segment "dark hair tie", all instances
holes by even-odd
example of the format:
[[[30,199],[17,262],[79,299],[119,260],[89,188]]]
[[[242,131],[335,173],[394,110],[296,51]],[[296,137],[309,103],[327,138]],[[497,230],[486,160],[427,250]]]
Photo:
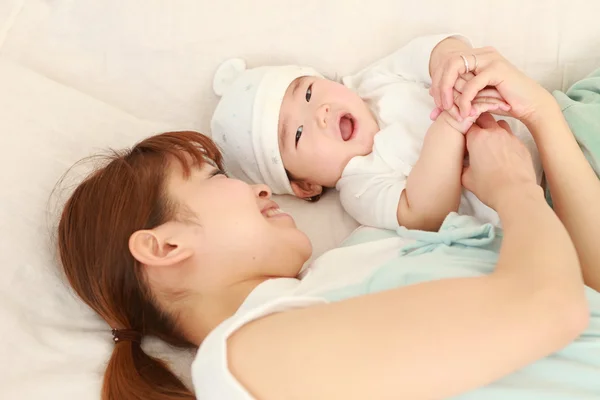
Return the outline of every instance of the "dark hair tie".
[[[315,202],[319,201],[322,195],[323,194],[317,194],[317,195],[306,198],[307,201],[310,202]]]
[[[127,341],[137,343],[141,343],[142,335],[134,330],[130,329],[112,329],[113,341],[116,343]]]

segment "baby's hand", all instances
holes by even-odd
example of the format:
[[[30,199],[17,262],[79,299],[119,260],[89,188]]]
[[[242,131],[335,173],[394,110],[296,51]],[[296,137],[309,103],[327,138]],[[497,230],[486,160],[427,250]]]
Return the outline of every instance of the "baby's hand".
[[[442,120],[456,130],[463,134],[467,132],[483,112],[493,112],[499,109],[500,105],[496,103],[482,102],[474,102],[472,108],[472,112],[470,116],[464,119],[460,117],[460,113],[458,108],[455,104],[450,110],[441,111],[434,116],[434,113],[437,109],[432,112],[432,120]]]

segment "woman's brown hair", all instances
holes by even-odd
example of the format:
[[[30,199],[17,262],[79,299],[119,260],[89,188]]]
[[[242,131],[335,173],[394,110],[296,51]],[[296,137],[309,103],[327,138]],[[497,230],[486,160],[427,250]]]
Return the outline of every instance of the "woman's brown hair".
[[[101,316],[112,328],[131,330],[142,336],[149,335],[155,336],[174,346],[193,347],[179,332],[175,323],[176,317],[160,310],[147,285],[143,269],[129,251],[128,242],[131,235],[137,230],[154,228],[177,217],[177,205],[169,200],[165,192],[165,181],[170,162],[178,161],[188,176],[193,165],[201,165],[208,160],[221,167],[221,154],[209,138],[196,132],[184,131],[164,133],[145,139],[130,149],[109,156],[106,165],[92,173],[78,185],[66,203],[59,222],[57,239],[60,260],[69,283],[81,299]],[[102,394],[102,400],[127,400],[131,399],[158,400],[195,399],[191,391],[172,373],[164,362],[146,354],[138,341],[123,340],[116,342],[105,373]]]

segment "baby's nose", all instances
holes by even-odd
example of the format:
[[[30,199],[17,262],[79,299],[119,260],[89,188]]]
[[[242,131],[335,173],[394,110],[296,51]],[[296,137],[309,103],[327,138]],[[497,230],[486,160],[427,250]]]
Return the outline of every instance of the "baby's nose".
[[[316,115],[318,126],[322,128],[326,128],[327,126],[327,120],[329,115],[330,107],[328,104],[322,104],[317,110]]]

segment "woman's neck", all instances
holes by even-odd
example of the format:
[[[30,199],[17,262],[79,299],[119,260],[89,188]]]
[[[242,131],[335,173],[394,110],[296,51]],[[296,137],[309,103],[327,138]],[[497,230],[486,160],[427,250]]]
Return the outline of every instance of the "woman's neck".
[[[190,296],[183,301],[180,307],[183,311],[178,318],[178,322],[182,324],[182,328],[186,337],[193,343],[199,346],[209,333],[225,320],[235,314],[248,296],[257,286],[269,278],[265,277],[253,280],[241,282],[236,284],[209,294],[195,295]]]

